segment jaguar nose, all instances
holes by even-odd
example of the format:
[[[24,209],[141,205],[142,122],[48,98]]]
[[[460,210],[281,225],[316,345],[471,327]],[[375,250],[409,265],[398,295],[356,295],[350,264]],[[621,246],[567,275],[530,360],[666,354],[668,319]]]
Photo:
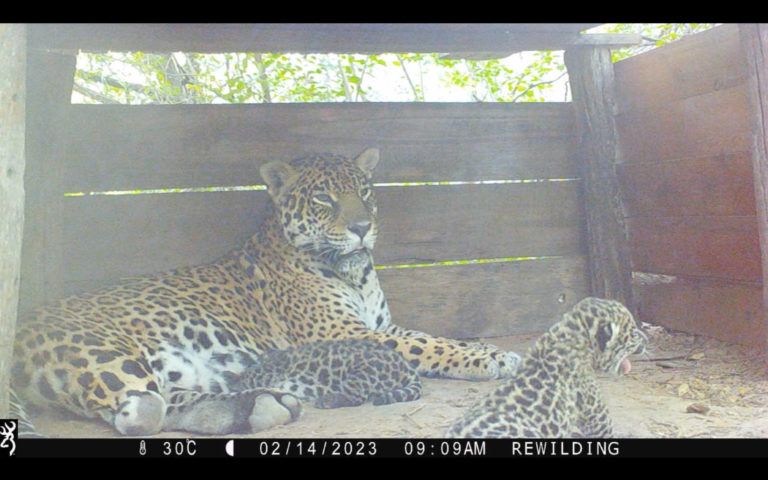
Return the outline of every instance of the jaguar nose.
[[[371,221],[361,221],[363,222],[358,222],[350,225],[346,228],[352,232],[359,236],[361,241],[369,231],[371,227]]]

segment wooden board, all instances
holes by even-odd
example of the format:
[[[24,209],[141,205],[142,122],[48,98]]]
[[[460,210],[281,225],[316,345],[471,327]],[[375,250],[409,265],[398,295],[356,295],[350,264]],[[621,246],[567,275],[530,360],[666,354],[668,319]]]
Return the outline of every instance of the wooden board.
[[[674,329],[716,338],[725,341],[761,347],[765,347],[765,314],[762,303],[762,286],[758,283],[745,283],[683,277],[675,277],[662,282],[635,282],[634,289],[640,318],[644,321]]]
[[[394,322],[408,328],[418,329],[438,335],[456,338],[472,338],[541,333],[558,320],[560,316],[579,300],[589,294],[586,258],[578,255],[555,259],[489,264],[379,270],[381,284],[390,306]]]
[[[634,271],[668,274],[672,275],[681,274],[760,282],[762,277],[756,217],[752,216],[736,217],[727,217],[638,217],[628,219],[629,238],[632,254],[632,267]]]
[[[749,152],[743,151],[737,153],[661,162],[636,162],[618,165],[617,172],[621,183],[624,202],[627,216],[681,216],[702,215],[709,216],[732,215],[755,215],[755,201],[752,170],[752,163]]]
[[[667,103],[661,108],[647,108],[623,112],[616,117],[617,127],[621,140],[622,162],[643,162],[720,155],[750,150],[748,115],[749,106],[744,86],[738,86]]]
[[[558,50],[575,41],[579,32],[599,24],[568,23],[562,24],[531,23],[503,24],[366,23],[318,24],[309,23],[295,24],[69,24],[35,25],[31,33],[31,43],[34,47],[91,51],[130,51],[157,52],[185,51],[218,53],[251,51],[264,52],[345,53],[381,53],[512,52],[524,50]]]
[[[25,147],[26,160],[25,183],[25,217],[22,256],[21,284],[19,312],[24,312],[38,303],[30,302],[49,299],[59,291],[58,272],[61,266],[63,247],[58,212],[62,197],[57,187],[62,164],[60,155],[66,132],[64,127],[68,122],[66,106],[71,96],[73,78],[76,66],[75,55],[52,54],[28,49],[27,68],[26,134]]]
[[[579,196],[580,185],[576,182],[517,185],[495,185],[442,187],[382,188],[378,191],[381,225],[376,257],[379,264],[521,256],[567,255],[586,252],[586,247],[582,232],[584,219]]]
[[[71,106],[69,112],[68,141],[61,149],[63,171],[58,179],[63,192],[262,184],[257,167],[272,160],[289,160],[308,153],[332,152],[353,156],[369,146],[378,146],[383,154],[374,181],[383,182],[549,178],[569,178],[578,176],[577,169],[567,156],[574,138],[572,109],[569,104],[490,105],[486,104],[321,104],[116,107],[110,106]]]
[[[657,49],[619,61],[615,65],[615,71],[618,113],[624,113],[630,110],[654,108],[661,108],[673,102],[699,95],[726,89],[743,84],[746,79],[744,61],[739,42],[738,24],[726,24],[694,35],[688,36]]]
[[[566,255],[584,252],[577,183],[561,184],[495,185],[450,187],[397,187],[381,188],[377,191],[380,214],[380,233],[375,254],[377,264],[383,265],[453,260],[521,256]],[[65,283],[73,281],[89,281],[93,286],[122,277],[211,261],[246,240],[256,229],[268,199],[266,192],[238,192],[233,193],[184,194],[67,198],[60,218],[64,253],[59,272],[54,277]]]

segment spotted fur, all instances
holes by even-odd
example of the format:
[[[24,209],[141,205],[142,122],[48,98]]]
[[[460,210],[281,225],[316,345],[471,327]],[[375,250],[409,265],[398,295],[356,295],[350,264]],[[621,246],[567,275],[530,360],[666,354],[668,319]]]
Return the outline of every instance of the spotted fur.
[[[345,340],[313,342],[295,348],[268,352],[262,355],[256,364],[248,368],[232,387],[238,390],[260,387],[275,388],[289,392],[306,401],[313,402],[317,408],[333,408],[357,406],[369,401],[376,405],[413,401],[420,398],[422,385],[417,371],[407,363],[401,354],[373,340],[350,338]]]
[[[315,155],[287,162],[277,161],[264,165],[260,171],[272,200],[272,210],[252,238],[215,262],[125,280],[119,284],[72,296],[38,311],[35,318],[19,324],[12,375],[13,388],[30,404],[62,408],[86,417],[104,419],[125,435],[148,435],[164,430],[189,430],[201,433],[227,433],[235,431],[257,431],[297,419],[302,409],[297,396],[270,387],[232,392],[226,378],[243,373],[265,351],[295,347],[308,342],[366,337],[398,351],[422,375],[481,380],[510,376],[520,357],[487,344],[458,342],[399,327],[392,323],[386,300],[381,290],[371,254],[378,233],[376,202],[370,179],[379,159],[378,150],[368,149],[353,160],[331,154]]]
[[[637,325],[630,312],[620,302],[589,297],[581,301],[545,334],[537,340],[524,357],[516,373],[487,396],[471,407],[448,430],[449,437],[510,437],[514,438],[533,437],[553,438],[560,437],[610,437],[613,433],[612,421],[600,394],[594,375],[595,370],[619,375],[628,372],[630,365],[628,358],[631,354],[643,353],[647,342],[646,336]]]

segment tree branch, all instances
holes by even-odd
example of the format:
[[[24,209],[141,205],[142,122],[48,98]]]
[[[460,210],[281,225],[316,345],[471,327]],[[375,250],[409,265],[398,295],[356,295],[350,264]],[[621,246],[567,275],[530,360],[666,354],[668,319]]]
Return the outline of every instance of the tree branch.
[[[414,95],[414,101],[421,101],[417,90],[415,87],[405,66],[405,62],[399,54],[396,57],[400,63],[401,67],[403,70],[406,78]]]
[[[91,90],[78,84],[77,82],[73,82],[73,90],[85,96],[104,104],[119,104],[120,102],[97,92]]]
[[[266,73],[266,68],[262,60],[262,53],[254,53],[254,61],[257,67],[259,76],[259,83],[262,89],[263,103],[272,103],[271,90],[269,83],[269,79]]]
[[[510,102],[515,102],[522,96],[527,92],[539,86],[554,83],[567,74],[567,72],[564,72],[556,78],[546,81],[539,82],[528,85],[528,87],[513,98]]]

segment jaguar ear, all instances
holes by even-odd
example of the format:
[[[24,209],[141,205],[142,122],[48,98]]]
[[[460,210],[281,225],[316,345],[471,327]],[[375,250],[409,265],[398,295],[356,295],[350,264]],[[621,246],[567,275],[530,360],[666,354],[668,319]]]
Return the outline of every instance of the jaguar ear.
[[[356,157],[355,162],[366,174],[368,178],[372,178],[373,171],[376,167],[380,159],[380,152],[378,148],[368,148]]]
[[[278,196],[288,187],[293,184],[298,176],[298,172],[292,167],[286,163],[281,161],[275,161],[266,164],[260,167],[260,174],[267,185],[269,194],[274,198]]]

